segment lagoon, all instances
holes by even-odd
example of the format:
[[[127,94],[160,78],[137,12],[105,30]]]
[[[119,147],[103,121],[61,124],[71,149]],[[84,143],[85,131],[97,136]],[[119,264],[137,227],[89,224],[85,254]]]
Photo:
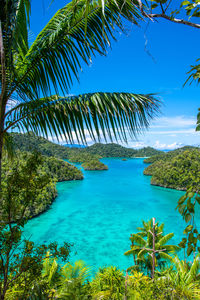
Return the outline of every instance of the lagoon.
[[[83,260],[95,270],[102,266],[115,265],[124,270],[132,264],[132,259],[124,256],[123,253],[129,249],[130,245],[129,237],[131,233],[136,232],[136,228],[141,225],[142,220],[147,220],[155,216],[157,221],[165,223],[165,233],[174,232],[175,236],[172,243],[179,243],[185,225],[181,217],[175,209],[179,197],[184,193],[182,192],[150,185],[150,177],[143,175],[143,171],[146,166],[143,162],[142,158],[129,159],[123,162],[121,158],[101,159],[101,161],[108,165],[109,171],[83,171],[85,180],[79,181],[62,182],[57,184],[58,196],[48,211],[37,217],[29,221],[25,228],[24,235],[38,244],[46,243],[57,241],[60,245],[65,241],[73,244],[70,260],[72,262],[79,259]]]

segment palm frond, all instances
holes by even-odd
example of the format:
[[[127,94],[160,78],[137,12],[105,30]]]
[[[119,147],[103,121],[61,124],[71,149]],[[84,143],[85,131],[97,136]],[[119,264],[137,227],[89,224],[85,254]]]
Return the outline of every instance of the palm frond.
[[[28,28],[30,21],[30,15],[31,5],[30,0],[18,0],[17,3],[15,21],[16,22],[12,23],[13,29],[12,28],[13,33],[13,37],[12,41],[13,47],[11,48],[15,49],[15,53],[17,53],[19,60],[19,56],[25,57],[29,47],[28,44]]]
[[[180,273],[187,273],[188,269],[186,262],[182,260],[181,261],[177,255],[176,254],[173,258],[173,262],[172,260],[174,267],[175,265],[176,270]]]
[[[85,128],[89,135],[94,141],[99,140],[103,137],[105,139],[116,140],[120,139],[125,141],[128,134],[133,137],[148,126],[149,122],[158,109],[159,103],[152,95],[144,95],[121,93],[95,93],[91,94],[85,94],[77,96],[63,97],[54,96],[49,98],[45,98],[19,104],[6,113],[5,130],[12,129],[16,126],[19,130],[28,131],[32,131],[36,134],[47,136],[50,134],[57,137],[63,134],[66,140],[73,142],[75,138],[79,142],[86,143],[86,139]]]
[[[140,246],[145,246],[146,244],[145,238],[144,240],[140,235],[136,234],[132,234],[131,239],[130,237],[131,241],[136,243]]]
[[[83,261],[79,260],[74,263],[74,265],[72,265],[69,263],[62,267],[61,271],[62,277],[63,278],[62,281],[66,281],[75,279],[79,279],[81,283],[84,283],[88,278],[90,274],[91,268],[86,265]]]
[[[198,255],[197,255],[194,260],[191,267],[189,272],[191,277],[191,281],[197,280],[196,279],[200,269],[200,256]]]
[[[138,246],[133,246],[131,249],[131,250],[126,251],[124,254],[124,255],[129,256],[130,255],[134,255],[138,254],[139,251],[140,253],[141,248]]]
[[[158,246],[162,246],[166,244],[174,235],[174,233],[170,233],[164,236],[160,239],[159,240],[158,244],[160,245]]]
[[[78,77],[84,63],[90,64],[92,56],[96,53],[105,55],[108,47],[114,37],[114,30],[118,28],[123,31],[122,17],[137,24],[137,20],[141,20],[141,16],[138,9],[137,5],[130,0],[110,0],[104,1],[104,9],[102,14],[102,6],[96,1],[74,0],[61,9],[57,12],[38,36],[27,52],[25,57],[17,62],[14,81],[10,94],[16,90],[21,97],[39,98],[41,93],[45,97],[52,93],[52,87],[57,95],[60,88],[64,95],[71,86],[74,78],[78,79]]]
[[[163,259],[168,261],[173,262],[173,257],[168,254],[164,252],[160,252],[159,254],[162,259],[163,257]]]
[[[161,247],[166,249],[166,251],[171,252],[177,252],[181,250],[182,249],[178,246],[176,245],[164,245]]]

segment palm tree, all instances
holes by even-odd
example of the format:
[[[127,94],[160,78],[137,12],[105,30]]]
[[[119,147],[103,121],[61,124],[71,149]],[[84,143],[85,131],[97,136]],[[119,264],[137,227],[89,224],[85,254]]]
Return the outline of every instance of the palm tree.
[[[69,91],[74,80],[78,80],[79,73],[84,63],[90,64],[92,58],[96,54],[104,55],[114,36],[114,32],[116,28],[123,30],[122,20],[125,19],[134,23],[142,19],[138,6],[130,0],[105,0],[99,1],[73,0],[56,13],[36,38],[34,42],[30,44],[28,31],[29,27],[31,5],[29,0],[2,0],[0,14],[0,171],[1,169],[2,147],[10,142],[8,134],[13,129],[25,132],[31,131],[36,134],[46,136],[50,134],[57,137],[62,134],[71,143],[74,139],[74,133],[78,142],[86,142],[85,129],[94,141],[99,140],[102,135],[106,139],[126,140],[128,132],[133,136],[148,126],[150,120],[158,110],[159,102],[151,95],[147,95],[128,93],[107,93],[101,92],[70,96]]]
[[[122,271],[113,266],[109,266],[111,267],[100,268],[99,271],[94,278],[90,284],[91,287],[92,299],[98,300],[103,299],[107,300],[111,299],[116,300],[123,299],[123,298],[125,291],[125,280],[124,275]]]
[[[40,277],[40,281],[36,280],[33,285],[32,289],[29,291],[31,295],[30,294],[30,299],[76,299],[78,300],[84,298],[84,285],[88,279],[90,274],[91,269],[81,260],[77,261],[73,264],[68,263],[63,266],[60,265],[55,258],[52,258],[49,251],[44,259],[42,272],[42,276]]]
[[[90,275],[91,268],[86,265],[83,261],[79,260],[74,263],[74,266],[69,263],[62,267],[60,273],[61,274],[60,287],[58,290],[57,297],[59,299],[71,299],[78,300],[85,299],[86,287],[84,290],[84,285],[87,287],[86,283]]]
[[[128,256],[133,255],[134,261],[134,265],[127,269],[130,270],[134,270],[134,269],[142,271],[146,271],[146,273],[152,276],[152,265],[153,261],[152,257],[153,247],[153,223],[152,219],[147,222],[143,221],[143,227],[138,227],[139,232],[131,235],[130,239],[132,243],[130,249],[123,254]],[[171,233],[164,235],[163,231],[164,227],[164,224],[159,225],[159,223],[155,223],[155,266],[161,268],[167,263],[165,262],[173,260],[169,253],[173,253],[181,249],[175,245],[167,245],[168,241],[175,235]]]
[[[188,263],[183,260],[180,260],[178,256],[176,255],[171,261],[173,268],[170,268],[162,274],[161,272],[161,276],[159,279],[166,281],[169,285],[170,285],[173,297],[174,296],[179,296],[178,300],[179,299],[199,299],[200,295],[200,286],[199,282],[200,276],[200,255],[197,255],[192,263]]]

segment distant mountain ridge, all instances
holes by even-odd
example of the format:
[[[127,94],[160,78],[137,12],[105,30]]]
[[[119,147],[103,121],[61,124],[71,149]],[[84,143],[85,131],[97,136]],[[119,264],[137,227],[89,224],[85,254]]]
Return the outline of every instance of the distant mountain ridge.
[[[90,153],[102,156],[103,157],[147,157],[160,154],[163,152],[150,147],[145,147],[140,149],[128,148],[118,144],[112,143],[104,144],[100,143],[96,143],[96,144],[89,146],[86,150]]]
[[[17,149],[24,151],[32,151],[36,150],[45,155],[50,156],[54,156],[63,159],[67,159],[78,157],[78,161],[81,162],[81,156],[88,157],[88,160],[92,159],[96,156],[103,157],[147,157],[157,155],[163,152],[150,147],[147,147],[140,149],[127,148],[123,146],[118,144],[112,143],[105,144],[99,143],[86,147],[78,145],[82,147],[73,147],[73,144],[69,146],[60,145],[49,141],[42,137],[38,137],[31,133],[30,134],[12,133],[11,135],[13,139],[14,144]]]

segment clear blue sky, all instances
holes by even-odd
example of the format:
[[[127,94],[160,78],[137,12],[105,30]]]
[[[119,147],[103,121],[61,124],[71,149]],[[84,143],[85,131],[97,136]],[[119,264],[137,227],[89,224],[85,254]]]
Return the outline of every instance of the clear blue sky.
[[[105,92],[119,91],[139,93],[159,93],[163,101],[162,112],[159,118],[152,123],[149,132],[139,137],[137,141],[129,140],[129,147],[150,145],[158,148],[169,149],[182,145],[189,144],[196,145],[200,144],[200,135],[194,131],[197,111],[200,106],[200,85],[194,83],[183,88],[183,84],[187,78],[187,71],[189,71],[190,67],[200,55],[199,49],[200,47],[200,30],[168,22],[160,19],[158,23],[150,23],[146,31],[146,23],[140,28],[130,24],[125,24],[128,28],[128,35],[118,34],[118,41],[112,43],[112,49],[109,50],[107,57],[97,56],[89,67],[85,65],[83,71],[80,75],[80,83],[76,82],[69,93],[75,94],[99,91],[107,91]],[[68,2],[63,0],[56,1],[49,7],[50,0],[32,0],[31,30],[36,36],[56,11]],[[146,40],[148,50],[154,59],[145,50],[145,44]]]

